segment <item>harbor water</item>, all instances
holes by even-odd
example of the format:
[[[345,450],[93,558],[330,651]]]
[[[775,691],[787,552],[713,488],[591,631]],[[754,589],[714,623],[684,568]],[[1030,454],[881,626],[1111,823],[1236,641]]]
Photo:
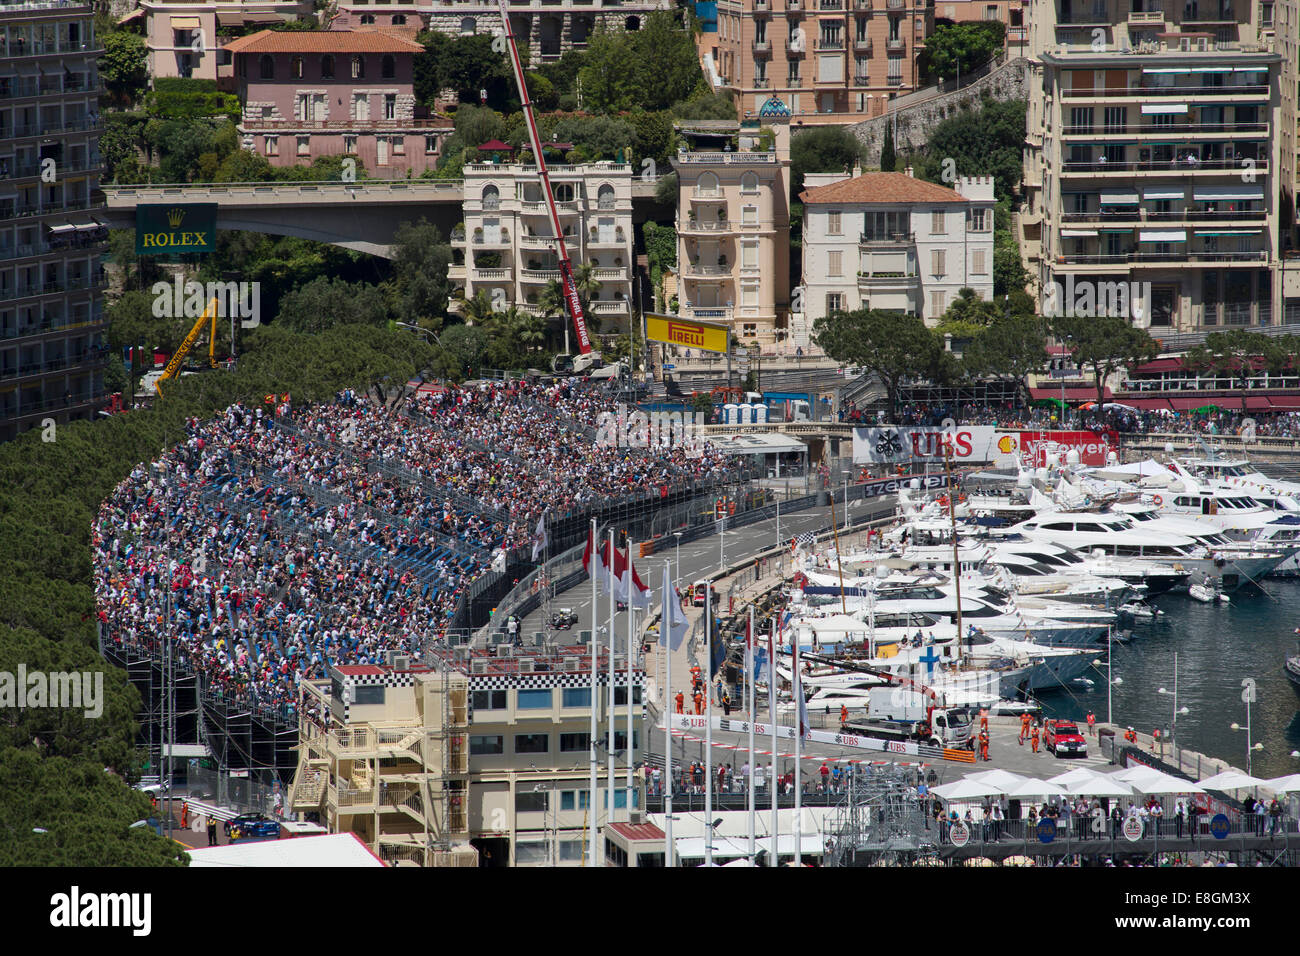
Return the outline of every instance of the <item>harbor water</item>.
[[[1264,593],[1246,587],[1233,594],[1231,605],[1200,604],[1183,593],[1170,593],[1151,600],[1166,613],[1161,623],[1131,626],[1134,636],[1130,644],[1112,644],[1113,672],[1120,682],[1112,688],[1113,722],[1150,734],[1155,727],[1168,734],[1174,714],[1174,654],[1178,655],[1177,708],[1190,711],[1177,717],[1177,746],[1229,761],[1244,770],[1247,766],[1246,704],[1242,700],[1242,679],[1252,677],[1257,683],[1257,701],[1250,706],[1250,741],[1264,746],[1250,756],[1255,776],[1271,777],[1300,772],[1300,759],[1289,755],[1300,748],[1300,695],[1282,671],[1286,656],[1296,654],[1300,616],[1300,579],[1264,580]],[[1107,719],[1106,667],[1090,671],[1091,687],[1078,683],[1042,695],[1046,714],[1083,719],[1091,708],[1100,722]],[[1230,729],[1235,721],[1242,729]]]

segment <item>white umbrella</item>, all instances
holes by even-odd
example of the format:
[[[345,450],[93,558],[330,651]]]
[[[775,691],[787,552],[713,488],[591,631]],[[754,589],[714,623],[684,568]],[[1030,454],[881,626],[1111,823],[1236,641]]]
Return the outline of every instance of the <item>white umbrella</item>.
[[[1083,767],[1078,767],[1048,779],[1047,782],[1064,787],[1068,787],[1082,781],[1092,780],[1099,777],[1105,776],[1091,769]]]
[[[741,857],[721,865],[723,868],[730,867],[752,867],[756,865],[753,862],[746,858]]]
[[[1110,774],[1111,779],[1119,779],[1133,788],[1136,792],[1149,795],[1164,794],[1205,793],[1204,789],[1197,784],[1151,768],[1129,768],[1140,769],[1142,773],[1135,773],[1128,771],[1121,771],[1125,776],[1121,779],[1119,774]]]
[[[1292,774],[1290,775],[1271,779],[1264,781],[1264,785],[1278,795],[1300,791],[1300,774]]]
[[[1102,774],[1096,774],[1090,779],[1081,779],[1070,785],[1066,786],[1066,791],[1069,795],[1080,796],[1113,797],[1131,796],[1134,792],[1132,787],[1120,781],[1114,780]]]
[[[1001,788],[965,778],[955,782],[932,788],[930,792],[946,801],[973,799],[989,796],[1000,796],[1004,792]]]
[[[1025,779],[1019,784],[1006,791],[1006,795],[1013,798],[1032,797],[1061,797],[1067,794],[1066,789],[1058,785],[1035,779]]]
[[[1136,764],[1130,767],[1108,774],[1110,778],[1127,783],[1131,783],[1135,780],[1141,777],[1160,772],[1152,768]]]
[[[1208,790],[1234,790],[1259,786],[1267,785],[1268,781],[1254,777],[1238,770],[1228,770],[1199,781],[1201,787]]]
[[[963,779],[1006,789],[1012,788],[1026,781],[1027,777],[1001,769],[996,769],[967,774]]]

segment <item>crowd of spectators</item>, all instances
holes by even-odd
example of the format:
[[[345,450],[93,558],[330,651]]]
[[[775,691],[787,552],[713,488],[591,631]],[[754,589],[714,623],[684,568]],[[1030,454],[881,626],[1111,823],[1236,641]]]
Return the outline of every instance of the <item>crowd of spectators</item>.
[[[109,642],[159,657],[163,635],[172,633],[182,666],[200,673],[208,690],[294,718],[298,680],[322,678],[333,665],[381,663],[390,649],[418,656],[426,641],[446,632],[468,587],[507,551],[526,546],[544,509],[555,515],[590,505],[594,499],[670,489],[689,479],[730,477],[735,466],[709,449],[690,459],[676,450],[597,446],[584,426],[609,406],[603,395],[573,380],[557,386],[498,385],[448,390],[413,402],[401,414],[345,391],[331,404],[250,408],[238,403],[210,421],[189,420],[184,440],[153,464],[141,464],[104,500],[91,533],[98,613]]]

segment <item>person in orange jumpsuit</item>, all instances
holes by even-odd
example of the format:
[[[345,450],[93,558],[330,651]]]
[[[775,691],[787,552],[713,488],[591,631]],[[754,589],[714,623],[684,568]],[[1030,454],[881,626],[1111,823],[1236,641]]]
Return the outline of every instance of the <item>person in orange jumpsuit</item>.
[[[694,695],[695,711],[696,715],[702,715],[704,711],[703,707],[704,703],[703,695],[697,690]]]
[[[1031,734],[1032,752],[1037,753],[1039,749],[1040,732],[1038,726],[1034,724]]]
[[[183,828],[189,825],[188,819],[189,813],[188,806],[188,802],[184,801],[182,805],[181,814],[181,825]]]
[[[679,691],[676,695],[675,702],[676,700],[676,714],[683,714],[684,710],[684,697],[683,693]]]
[[[848,715],[847,707],[842,704],[840,712],[840,721],[842,727],[847,723]]]
[[[1091,710],[1087,715],[1087,723],[1090,735],[1095,736],[1095,725],[1096,719],[1095,715]]]
[[[982,731],[988,731],[988,713],[987,709],[981,709],[980,714],[980,723]]]
[[[1027,737],[1029,736],[1030,724],[1030,716],[1027,714],[1021,714],[1021,726],[1019,738],[1019,744],[1023,746]]]
[[[981,757],[985,762],[989,761],[989,735],[986,730],[982,730],[979,736],[980,752]]]

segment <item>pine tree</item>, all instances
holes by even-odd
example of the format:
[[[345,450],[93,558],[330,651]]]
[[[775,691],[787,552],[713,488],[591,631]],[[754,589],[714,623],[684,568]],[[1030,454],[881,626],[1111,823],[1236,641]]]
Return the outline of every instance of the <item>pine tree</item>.
[[[881,171],[888,172],[895,171],[896,163],[896,158],[891,125],[887,123],[885,129],[884,140],[881,153],[880,166]]]

